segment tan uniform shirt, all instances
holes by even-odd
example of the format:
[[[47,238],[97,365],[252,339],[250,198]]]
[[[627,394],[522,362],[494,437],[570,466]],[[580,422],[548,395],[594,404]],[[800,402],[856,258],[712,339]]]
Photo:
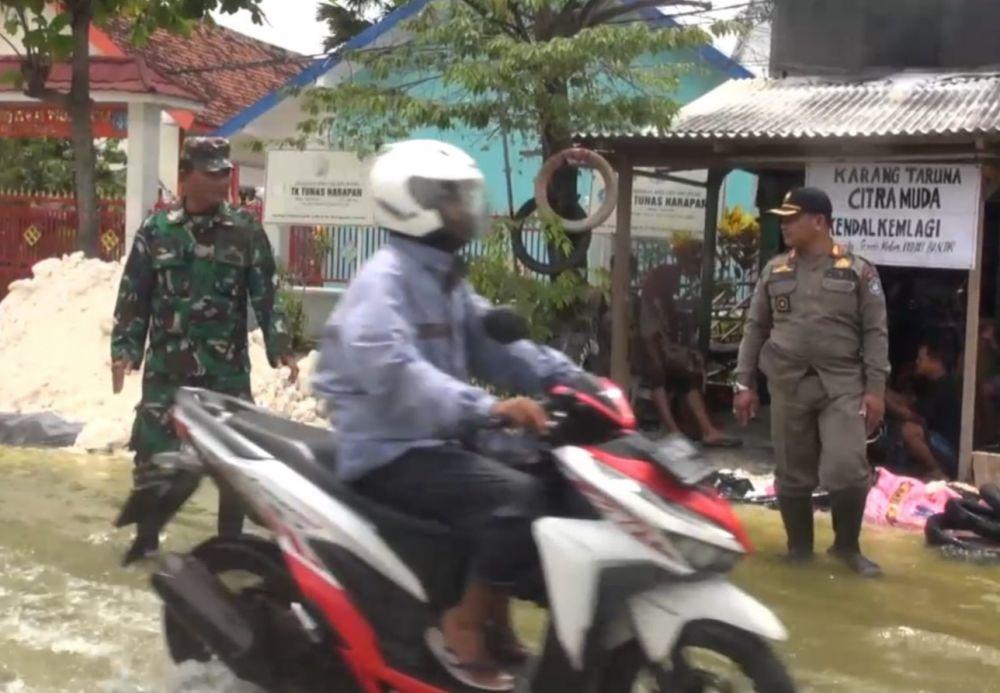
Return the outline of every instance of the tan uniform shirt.
[[[757,366],[767,375],[770,386],[788,392],[808,373],[816,371],[830,397],[865,391],[882,395],[889,371],[887,317],[881,284],[875,267],[862,258],[848,254],[839,246],[835,246],[830,255],[814,258],[799,257],[793,252],[777,256],[765,266],[755,290],[745,325],[736,370],[737,383],[753,387]]]

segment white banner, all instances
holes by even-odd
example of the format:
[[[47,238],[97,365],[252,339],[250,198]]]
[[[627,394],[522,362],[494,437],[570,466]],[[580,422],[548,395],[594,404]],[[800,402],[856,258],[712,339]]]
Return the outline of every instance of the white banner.
[[[706,202],[706,191],[703,185],[694,186],[676,182],[638,176],[634,176],[631,233],[633,237],[646,237],[669,238],[674,231],[688,232],[697,238],[703,237]],[[604,201],[603,179],[598,175],[594,175],[590,195],[590,212],[595,211]],[[689,179],[704,184],[707,179],[707,170],[676,172],[676,177]],[[608,220],[594,229],[594,233],[614,234],[617,214],[612,213]]]
[[[325,151],[273,150],[267,152],[265,196],[265,223],[292,224],[373,225],[372,202],[367,190],[370,162],[360,160],[353,152]]]
[[[890,164],[867,163],[863,164],[825,164],[808,166],[806,173],[806,185],[823,189],[831,197],[834,218],[833,233],[837,241],[868,260],[883,265],[960,269],[972,269],[975,258],[975,244],[981,204],[980,196],[981,174],[977,165]]]

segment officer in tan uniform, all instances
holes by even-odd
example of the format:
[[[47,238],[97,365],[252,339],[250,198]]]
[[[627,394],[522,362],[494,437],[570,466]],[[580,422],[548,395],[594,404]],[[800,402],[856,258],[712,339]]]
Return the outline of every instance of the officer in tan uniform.
[[[812,492],[819,484],[830,493],[835,542],[828,552],[866,578],[882,574],[878,565],[861,554],[859,539],[865,502],[872,474],[866,458],[866,433],[875,430],[884,415],[884,390],[889,370],[887,324],[884,296],[878,275],[871,263],[844,250],[830,237],[832,206],[827,194],[815,188],[799,188],[788,193],[781,207],[770,212],[780,216],[783,239],[791,251],[773,258],[763,269],[751,303],[739,352],[733,410],[744,425],[758,409],[755,378],[758,367],[767,377],[772,397],[771,422],[776,461],[776,484],[780,509],[788,539],[789,559],[809,560],[813,552]]]

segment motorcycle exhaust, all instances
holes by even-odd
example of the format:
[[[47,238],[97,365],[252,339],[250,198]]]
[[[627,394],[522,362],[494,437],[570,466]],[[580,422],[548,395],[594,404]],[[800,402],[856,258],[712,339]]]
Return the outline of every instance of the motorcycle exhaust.
[[[267,657],[261,656],[253,623],[243,612],[240,604],[235,597],[216,576],[209,572],[199,560],[191,556],[166,553],[160,561],[151,578],[152,585],[163,601],[168,610],[187,631],[221,659],[239,678],[253,682],[267,679]]]

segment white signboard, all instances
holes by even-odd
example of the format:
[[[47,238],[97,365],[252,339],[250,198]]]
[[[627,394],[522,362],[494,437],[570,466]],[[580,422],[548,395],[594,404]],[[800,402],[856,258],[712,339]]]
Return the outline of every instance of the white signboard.
[[[980,209],[980,169],[976,165],[870,164],[828,164],[808,166],[805,184],[825,190],[831,198],[834,218],[833,233],[837,241],[876,264],[900,266],[971,269],[975,260],[975,246]]]
[[[367,190],[370,163],[359,159],[356,154],[349,152],[328,151],[273,150],[267,152],[265,196],[265,223],[284,224],[312,224],[373,225],[372,202]]]
[[[676,182],[635,176],[633,183],[633,201],[631,217],[631,235],[638,237],[669,238],[674,231],[688,232],[698,238],[703,237],[706,203],[706,191],[702,185],[694,186]],[[600,176],[595,175],[591,184],[590,211],[594,211],[604,202],[604,185]],[[674,173],[675,177],[689,179],[704,184],[707,179],[707,170]],[[594,229],[594,233],[614,234],[617,216],[613,213],[603,224]]]

